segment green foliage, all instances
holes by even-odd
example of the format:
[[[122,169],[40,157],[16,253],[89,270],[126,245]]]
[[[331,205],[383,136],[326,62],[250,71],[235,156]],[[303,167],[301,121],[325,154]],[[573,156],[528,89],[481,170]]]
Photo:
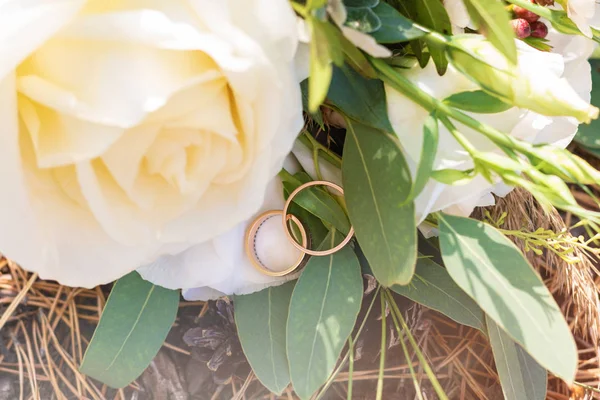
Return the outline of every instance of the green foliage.
[[[390,287],[393,291],[429,308],[437,311],[447,316],[457,322],[483,331],[485,329],[484,314],[480,308],[451,278],[447,270],[428,258],[420,258],[417,260],[415,276],[409,285],[404,286],[396,285]]]
[[[492,319],[544,367],[567,382],[573,382],[577,366],[577,349],[569,328],[557,304],[539,276],[529,264],[517,247],[496,229],[490,225],[472,219],[439,214],[440,242],[443,260],[451,277],[468,295],[472,297],[488,316]]]
[[[334,69],[332,82],[327,96],[330,103],[334,105],[339,109],[347,116],[363,124],[388,132],[393,131],[387,115],[387,108],[386,97],[383,82],[377,79],[367,79],[359,74],[345,64],[340,67]]]
[[[301,191],[294,198],[293,202],[317,217],[331,225],[344,234],[348,233],[350,229],[350,223],[344,210],[336,200],[330,195],[328,191],[320,187],[314,186]],[[285,187],[293,190],[302,184],[312,180],[305,174],[303,175],[305,179],[300,179],[302,176],[293,176],[283,169],[279,175]]]
[[[588,124],[583,124],[579,125],[579,129],[575,139],[579,143],[587,149],[594,153],[600,154],[600,120],[595,120]],[[591,103],[600,107],[600,59],[590,59],[592,80]]]
[[[346,202],[350,219],[355,230],[357,239],[366,257],[377,280],[383,285],[388,287],[394,284],[408,284],[414,273],[416,258],[416,233],[414,205],[412,201],[406,201],[411,191],[411,178],[410,171],[397,141],[388,134],[348,120],[347,135],[342,166]]]
[[[471,112],[488,114],[506,111],[513,106],[504,102],[498,98],[487,93],[482,90],[476,90],[474,91],[468,91],[456,93],[444,99],[444,103],[445,103],[452,107]]]
[[[516,38],[510,25],[510,16],[506,10],[503,2],[499,0],[464,0],[465,5],[473,22],[478,28],[481,33],[486,36],[491,43],[506,56],[506,58],[514,64],[517,64],[517,51],[514,38]]]
[[[353,329],[361,305],[363,284],[358,261],[350,246],[346,246],[341,250],[329,256],[311,258],[298,281],[292,295],[287,326],[287,351],[291,378],[295,391],[301,399],[308,399],[327,379],[333,370],[344,345]],[[332,233],[324,240],[322,248],[331,248],[342,235]]]
[[[295,282],[289,282],[280,286],[268,288],[255,293],[235,297],[235,319],[238,333],[243,350],[254,372],[263,385],[273,392],[280,395],[290,382],[290,377],[286,349],[286,328],[290,301]]]
[[[552,50],[554,48],[549,44],[549,40],[544,38],[538,38],[530,36],[521,40],[523,40],[523,41],[531,46],[536,49],[541,51],[548,52]]]
[[[446,35],[451,34],[451,25],[449,17],[445,8],[442,2],[438,0],[415,0],[415,10],[416,12],[414,20],[418,23],[439,33]],[[442,75],[446,72],[448,61],[445,54],[445,47],[430,40],[428,44],[429,51],[439,74]]]
[[[179,291],[162,288],[142,279],[137,272],[132,272],[117,281],[111,292],[80,368],[81,372],[114,388],[121,388],[126,386],[138,377],[150,363],[161,347],[176,317],[179,301]]]
[[[547,374],[546,370],[539,365],[522,347],[511,339],[491,318],[487,317],[486,320],[488,335],[494,356],[496,366],[500,379],[505,398],[511,400],[543,400],[546,398]]]
[[[381,28],[370,34],[380,43],[399,43],[409,41],[423,37],[427,33],[415,26],[415,25],[412,21],[401,14],[394,8],[386,3],[382,2],[372,10],[379,18],[381,22]]]

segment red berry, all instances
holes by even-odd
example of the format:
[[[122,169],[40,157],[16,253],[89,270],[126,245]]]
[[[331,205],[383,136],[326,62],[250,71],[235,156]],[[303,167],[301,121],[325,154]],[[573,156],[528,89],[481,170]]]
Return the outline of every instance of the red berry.
[[[531,33],[531,29],[530,25],[528,21],[522,18],[517,18],[519,19],[514,19],[510,21],[513,29],[517,37],[521,39],[528,37]]]
[[[519,6],[514,6],[513,9],[514,14],[516,18],[521,18],[526,20],[531,23],[536,21],[539,20],[540,16],[531,11],[528,10]]]
[[[544,38],[547,36],[548,32],[548,28],[543,22],[538,21],[530,23],[530,24],[531,33],[529,34],[533,37],[538,38]]]

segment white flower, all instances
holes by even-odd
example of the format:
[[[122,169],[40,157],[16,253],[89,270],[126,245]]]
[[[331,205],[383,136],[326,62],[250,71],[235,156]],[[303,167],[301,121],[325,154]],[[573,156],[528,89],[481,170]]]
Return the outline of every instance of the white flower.
[[[592,36],[592,32],[590,26],[593,26],[596,18],[594,18],[596,13],[596,0],[565,0],[566,4],[566,9],[568,17],[573,21],[584,35],[591,38]]]
[[[471,20],[463,0],[443,0],[444,7],[445,7],[449,17],[450,21],[453,26],[453,32],[457,28],[461,29],[472,25]]]
[[[527,68],[542,69],[547,73],[566,79],[583,100],[589,101],[591,86],[590,68],[587,59],[594,45],[584,37],[558,35],[554,32],[549,36],[551,43],[557,51],[564,51],[564,55],[540,52],[532,48],[519,46],[519,63]],[[451,186],[443,184],[431,179],[415,202],[418,221],[421,222],[429,213],[441,210],[457,215],[468,216],[476,206],[490,205],[494,203],[493,193],[504,196],[512,189],[502,184],[492,185],[480,175],[465,185]],[[571,141],[576,132],[578,125],[577,119],[570,117],[549,117],[514,107],[504,112],[493,114],[470,114],[476,119],[520,139],[536,143],[551,143],[564,147]],[[386,85],[389,118],[405,152],[411,170],[415,175],[421,151],[423,122],[429,113],[400,93]],[[434,65],[430,64],[425,69],[413,68],[403,74],[423,90],[441,100],[455,93],[480,89],[450,65],[447,73],[441,77],[437,74]],[[451,168],[465,170],[473,167],[469,156],[440,123],[439,142],[434,169]],[[479,151],[501,151],[481,134],[457,123],[458,128]]]
[[[113,280],[165,254],[174,254],[220,236],[254,215],[261,205],[268,184],[278,172],[302,124],[301,95],[292,64],[297,45],[296,18],[287,0],[235,0],[227,1],[183,0],[158,1],[154,0],[0,0],[0,170],[0,184],[4,194],[0,209],[0,252],[43,277],[66,284],[89,287]]]

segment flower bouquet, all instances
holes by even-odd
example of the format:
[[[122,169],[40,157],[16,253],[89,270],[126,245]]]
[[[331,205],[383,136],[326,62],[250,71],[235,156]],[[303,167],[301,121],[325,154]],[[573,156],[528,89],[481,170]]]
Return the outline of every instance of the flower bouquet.
[[[187,301],[231,297],[240,345],[258,380],[274,394],[291,386],[300,399],[320,398],[335,376],[353,356],[353,346],[367,319],[358,317],[361,306],[391,322],[408,361],[413,353],[439,399],[448,398],[395,301],[399,295],[482,332],[490,341],[505,399],[545,399],[547,373],[575,385],[578,349],[564,315],[536,269],[536,259],[552,253],[559,269],[582,262],[600,236],[600,213],[580,206],[569,188],[600,184],[600,172],[566,148],[581,127],[597,118],[599,110],[590,103],[592,76],[589,59],[600,39],[600,13],[594,0],[375,0],[0,0],[0,184],[5,189],[0,215],[0,251],[27,270],[69,286],[91,287],[116,281],[80,370],[114,388],[125,387],[142,373],[159,350],[175,318],[181,293]],[[516,188],[530,197],[544,221],[558,209],[571,214],[588,235],[572,236],[569,230],[505,225],[512,213],[482,213],[478,219],[468,218],[477,207],[490,206]],[[593,149],[600,149],[600,131],[589,126],[579,136]],[[372,276],[370,304],[363,304],[363,276]],[[422,398],[416,371],[411,367],[416,393]],[[382,372],[373,398],[382,398]],[[380,363],[385,363],[385,336]]]

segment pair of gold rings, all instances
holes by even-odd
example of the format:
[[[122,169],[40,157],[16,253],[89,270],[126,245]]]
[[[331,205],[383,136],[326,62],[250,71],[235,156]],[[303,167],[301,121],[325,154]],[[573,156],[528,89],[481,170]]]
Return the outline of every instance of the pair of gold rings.
[[[310,237],[301,221],[296,216],[287,213],[294,198],[303,190],[309,187],[316,186],[327,186],[334,189],[343,195],[344,191],[340,186],[328,181],[311,181],[300,186],[292,192],[285,203],[283,210],[270,210],[263,213],[257,217],[249,227],[246,233],[245,244],[246,253],[250,259],[253,266],[262,273],[271,276],[285,276],[295,271],[299,266],[304,264],[308,256],[324,256],[333,254],[343,248],[351,239],[354,234],[354,230],[351,226],[347,235],[341,243],[331,249],[318,251],[310,249]],[[281,271],[275,271],[265,267],[258,257],[255,246],[256,236],[261,225],[267,220],[280,214],[286,236],[296,249],[300,250],[301,254],[293,265]],[[300,244],[293,236],[289,229],[289,221],[293,221],[300,233]]]

